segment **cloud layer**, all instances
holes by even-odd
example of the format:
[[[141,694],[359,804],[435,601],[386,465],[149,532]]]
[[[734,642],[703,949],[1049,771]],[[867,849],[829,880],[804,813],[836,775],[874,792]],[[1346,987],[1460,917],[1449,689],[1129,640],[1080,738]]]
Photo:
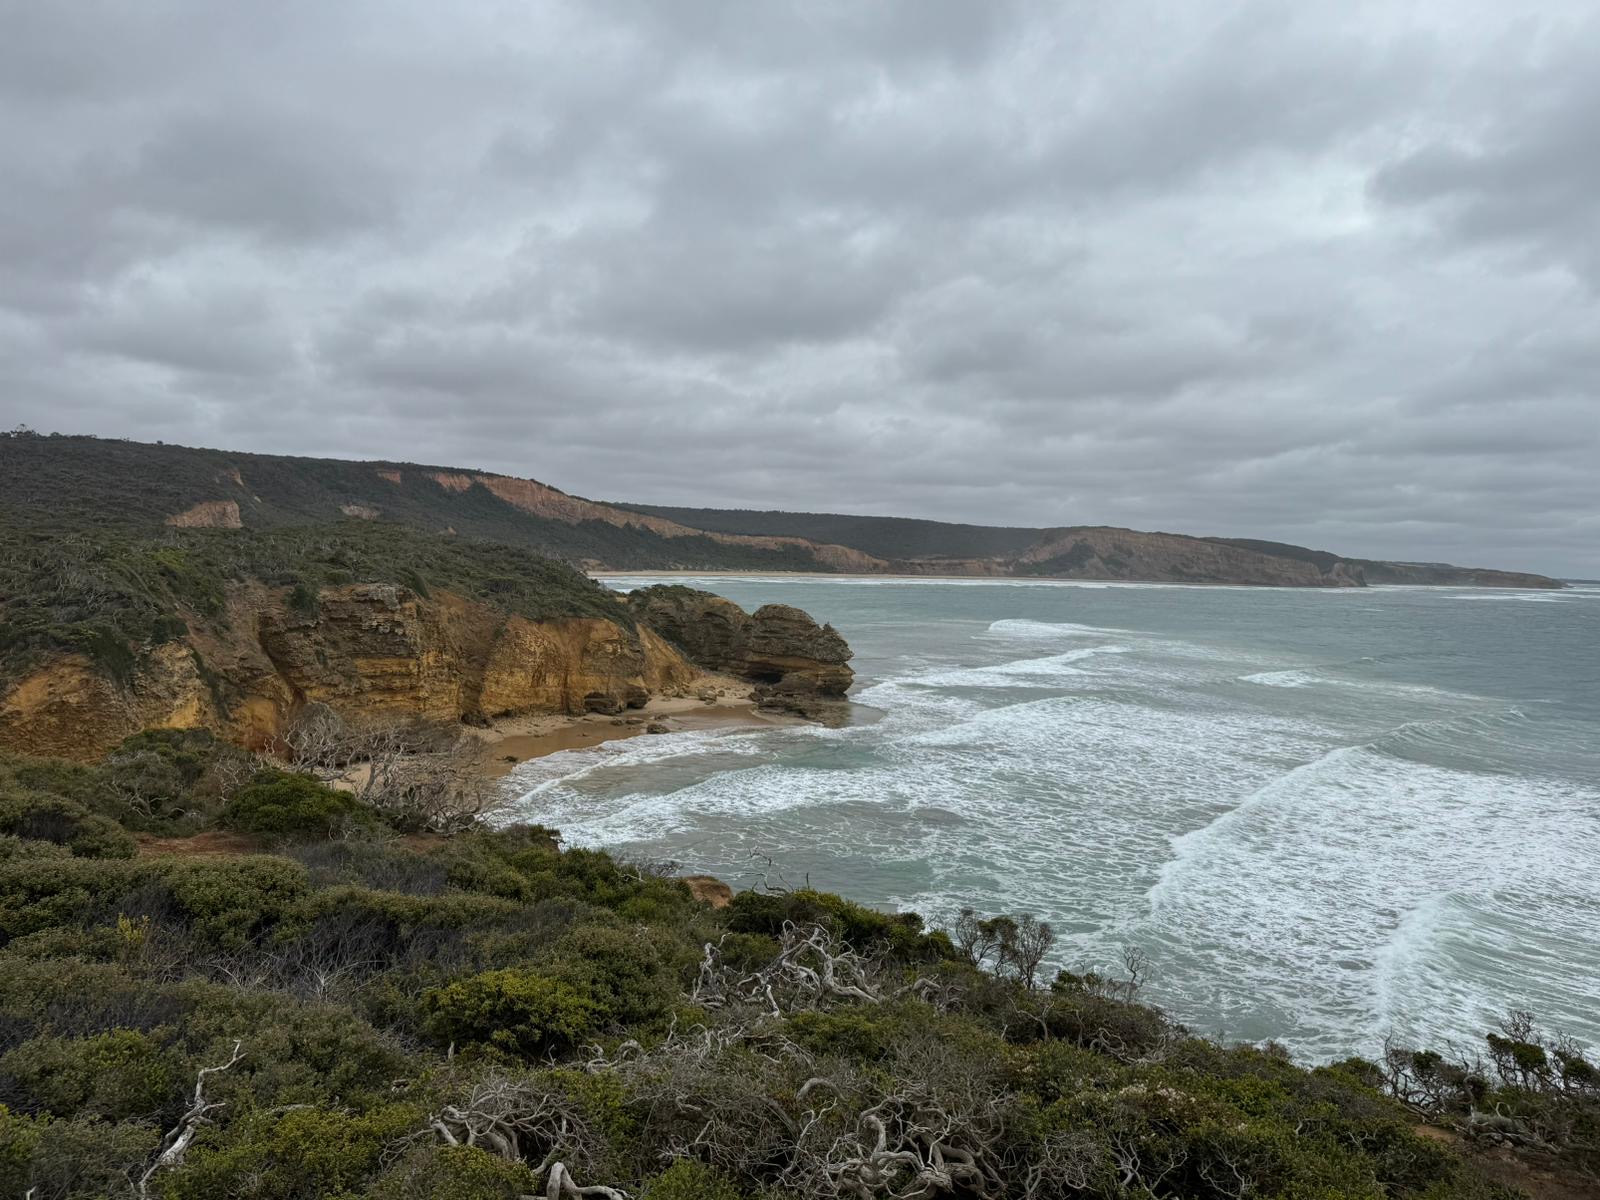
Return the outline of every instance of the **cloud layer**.
[[[913,515],[999,523],[1097,523],[1286,539],[1359,555],[1442,559],[1600,576],[1600,26],[1590,3],[1069,3],[936,0],[749,5],[738,0],[419,3],[1,3],[0,386],[6,423],[268,451],[428,460],[530,475],[595,498]]]

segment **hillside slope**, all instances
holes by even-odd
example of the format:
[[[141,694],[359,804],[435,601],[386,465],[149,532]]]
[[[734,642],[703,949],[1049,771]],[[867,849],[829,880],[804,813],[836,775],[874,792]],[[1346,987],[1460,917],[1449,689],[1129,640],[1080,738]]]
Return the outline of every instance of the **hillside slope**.
[[[1561,581],[1537,574],[1436,563],[1395,562],[1353,557],[1272,541],[1145,532],[1107,527],[1030,528],[981,526],[925,520],[834,514],[617,504],[634,511],[702,529],[737,534],[824,538],[885,560],[896,574],[1035,575],[1068,578],[1259,584],[1286,586],[1358,586],[1362,583],[1535,588],[1563,588]],[[1214,554],[1206,545],[1231,548],[1239,554]]]
[[[566,561],[585,570],[725,570],[1045,577],[1320,587],[1385,582],[1561,587],[1555,579],[1520,573],[1349,558],[1280,543],[1091,527],[1040,529],[989,527],[897,518],[619,505],[585,500],[538,481],[461,468],[380,461],[350,461],[263,455],[84,437],[24,433],[0,436],[0,520],[20,527],[56,531],[113,528],[152,531],[174,528],[267,530],[360,521],[512,546]]]
[[[782,538],[708,533],[663,519],[586,501],[535,481],[455,468],[380,461],[351,461],[262,455],[85,437],[24,435],[0,437],[0,517],[18,525],[63,530],[112,527],[149,530],[165,527],[271,529],[353,520],[403,525],[426,532],[504,543],[583,566],[634,569],[869,570],[877,565],[861,552]]]

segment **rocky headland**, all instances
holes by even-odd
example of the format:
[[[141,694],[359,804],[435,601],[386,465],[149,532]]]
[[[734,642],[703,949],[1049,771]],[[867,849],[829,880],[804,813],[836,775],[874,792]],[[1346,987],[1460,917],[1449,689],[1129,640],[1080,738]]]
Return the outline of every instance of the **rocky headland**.
[[[657,585],[629,593],[627,603],[643,624],[657,631],[700,667],[745,679],[754,685],[759,704],[812,717],[824,717],[838,708],[853,680],[850,647],[831,625],[818,625],[806,612],[788,605],[766,605],[749,614],[723,597],[677,585]]]
[[[206,728],[243,747],[274,746],[308,706],[324,706],[348,725],[370,727],[415,720],[486,728],[513,718],[614,716],[643,711],[654,701],[736,705],[755,699],[810,716],[824,700],[838,701],[850,685],[849,648],[838,634],[796,609],[773,605],[750,614],[720,597],[674,588],[675,602],[621,599],[556,563],[539,567],[550,574],[517,603],[497,598],[516,582],[492,577],[473,592],[468,575],[429,583],[405,570],[388,579],[291,586],[257,577],[208,580],[210,611],[170,591],[153,599],[171,605],[154,637],[101,625],[87,638],[80,623],[49,626],[30,653],[10,655],[0,682],[0,749],[84,760],[98,759],[134,733],[153,728]],[[137,552],[138,563],[175,564],[172,550]]]

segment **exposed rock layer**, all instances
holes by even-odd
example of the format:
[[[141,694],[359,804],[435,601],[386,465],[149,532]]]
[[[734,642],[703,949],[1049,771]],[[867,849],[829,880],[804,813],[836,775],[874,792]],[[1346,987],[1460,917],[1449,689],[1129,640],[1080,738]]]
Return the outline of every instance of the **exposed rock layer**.
[[[311,602],[285,588],[243,583],[228,588],[225,613],[215,621],[191,620],[189,634],[141,652],[128,679],[115,680],[82,655],[60,655],[0,693],[0,747],[31,754],[92,760],[140,729],[204,726],[249,747],[270,746],[307,703],[325,704],[351,724],[385,724],[413,718],[480,723],[496,717],[534,713],[615,713],[642,706],[654,695],[682,695],[703,684],[704,668],[736,674],[761,686],[771,704],[810,714],[817,705],[841,697],[851,683],[850,650],[838,634],[797,609],[773,604],[750,615],[728,600],[683,588],[653,588],[657,602],[632,601],[638,624],[595,617],[525,619],[439,589],[424,597],[401,585],[364,583],[322,588]]]
[[[676,585],[660,585],[631,592],[627,601],[640,620],[680,648],[690,660],[706,669],[740,676],[757,685],[762,699],[772,705],[815,716],[818,705],[841,700],[854,680],[848,663],[853,654],[843,638],[829,625],[820,626],[802,610],[784,605],[767,605],[750,614],[722,597]]]
[[[682,693],[702,674],[655,632],[597,618],[525,619],[439,591],[426,599],[397,584],[361,584],[322,589],[311,609],[292,606],[287,590],[245,585],[229,590],[227,621],[194,626],[188,637],[146,651],[126,684],[113,680],[80,656],[59,657],[14,684],[0,700],[0,746],[29,753],[92,759],[131,734],[152,727],[207,726],[245,745],[262,746],[281,734],[304,703],[325,702],[349,722],[387,722],[410,718],[480,722],[496,716],[526,713],[616,712],[641,705],[654,693]]]
[[[165,520],[166,525],[178,528],[218,528],[235,529],[242,528],[241,511],[236,500],[210,500],[200,502],[181,512],[170,515]]]

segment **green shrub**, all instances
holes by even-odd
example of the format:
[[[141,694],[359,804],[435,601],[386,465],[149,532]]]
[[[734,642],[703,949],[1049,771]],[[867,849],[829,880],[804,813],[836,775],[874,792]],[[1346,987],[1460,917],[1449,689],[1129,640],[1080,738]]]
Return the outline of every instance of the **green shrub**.
[[[26,1115],[14,1114],[4,1104],[0,1104],[0,1195],[23,1197],[29,1186],[30,1167],[38,1141],[39,1123]]]
[[[74,856],[86,858],[132,858],[137,850],[137,843],[129,833],[110,818],[94,813],[75,801],[50,794],[23,792],[0,796],[0,833],[66,846]]]
[[[58,859],[72,857],[70,849],[53,843],[25,840],[10,834],[0,834],[0,864],[28,859],[40,860],[53,858]]]
[[[853,947],[865,951],[885,951],[906,962],[933,962],[955,957],[949,938],[942,931],[924,935],[922,918],[914,913],[886,914],[831,894],[807,888],[780,895],[771,895],[749,891],[736,893],[729,909],[728,924],[733,931],[778,936],[787,922],[798,926],[821,925]]]
[[[270,769],[259,772],[232,797],[223,812],[223,822],[227,827],[243,832],[283,838],[326,838],[350,828],[373,829],[381,823],[375,811],[348,794],[325,786],[309,776]]]
[[[165,1177],[163,1194],[169,1200],[212,1200],[223,1196],[239,1200],[313,1200],[355,1190],[377,1171],[384,1148],[419,1124],[422,1113],[410,1105],[393,1105],[363,1116],[303,1107],[283,1113],[255,1113],[224,1128],[207,1128],[182,1164]]]
[[[643,1200],[741,1200],[742,1193],[735,1185],[712,1168],[694,1160],[680,1159],[667,1169],[647,1182],[643,1191]]]
[[[0,945],[14,938],[53,927],[75,927],[107,907],[112,898],[124,894],[139,880],[150,878],[156,871],[149,863],[133,860],[95,860],[26,854],[0,861]]]
[[[33,1039],[0,1057],[0,1072],[10,1075],[40,1109],[59,1117],[96,1116],[114,1121],[129,1118],[152,1118],[172,1097],[179,1081],[171,1058],[151,1036],[130,1030],[116,1030],[82,1039],[43,1037]]]
[[[32,1119],[9,1112],[0,1104],[0,1195],[38,1200],[105,1200],[109,1197],[131,1195],[129,1180],[157,1150],[161,1135],[153,1126],[125,1122],[113,1124],[93,1119],[54,1120],[46,1116]]]
[[[530,1169],[522,1163],[513,1163],[479,1148],[470,1146],[441,1146],[415,1148],[387,1170],[369,1192],[370,1200],[515,1200],[535,1192],[538,1182]]]
[[[308,890],[305,870],[290,860],[267,856],[248,856],[238,858],[165,860],[160,863],[160,879],[165,892],[200,943],[221,949],[239,949],[253,943],[294,913]],[[141,909],[129,899],[125,912],[130,916],[141,916]],[[160,892],[148,895],[152,907],[160,908]]]
[[[530,1059],[569,1048],[592,1032],[604,1011],[588,995],[570,983],[525,970],[507,969],[485,972],[424,993],[423,1002],[427,1031],[439,1042],[465,1046],[482,1046]]]
[[[316,616],[319,609],[319,598],[316,590],[308,586],[303,582],[297,582],[291,590],[287,598],[287,603],[291,609],[303,615]]]
[[[599,925],[584,925],[570,931],[551,948],[552,970],[581,989],[594,1001],[601,1021],[623,1024],[648,1022],[664,1013],[676,998],[677,982],[665,963],[657,940],[640,931],[613,928]]]

